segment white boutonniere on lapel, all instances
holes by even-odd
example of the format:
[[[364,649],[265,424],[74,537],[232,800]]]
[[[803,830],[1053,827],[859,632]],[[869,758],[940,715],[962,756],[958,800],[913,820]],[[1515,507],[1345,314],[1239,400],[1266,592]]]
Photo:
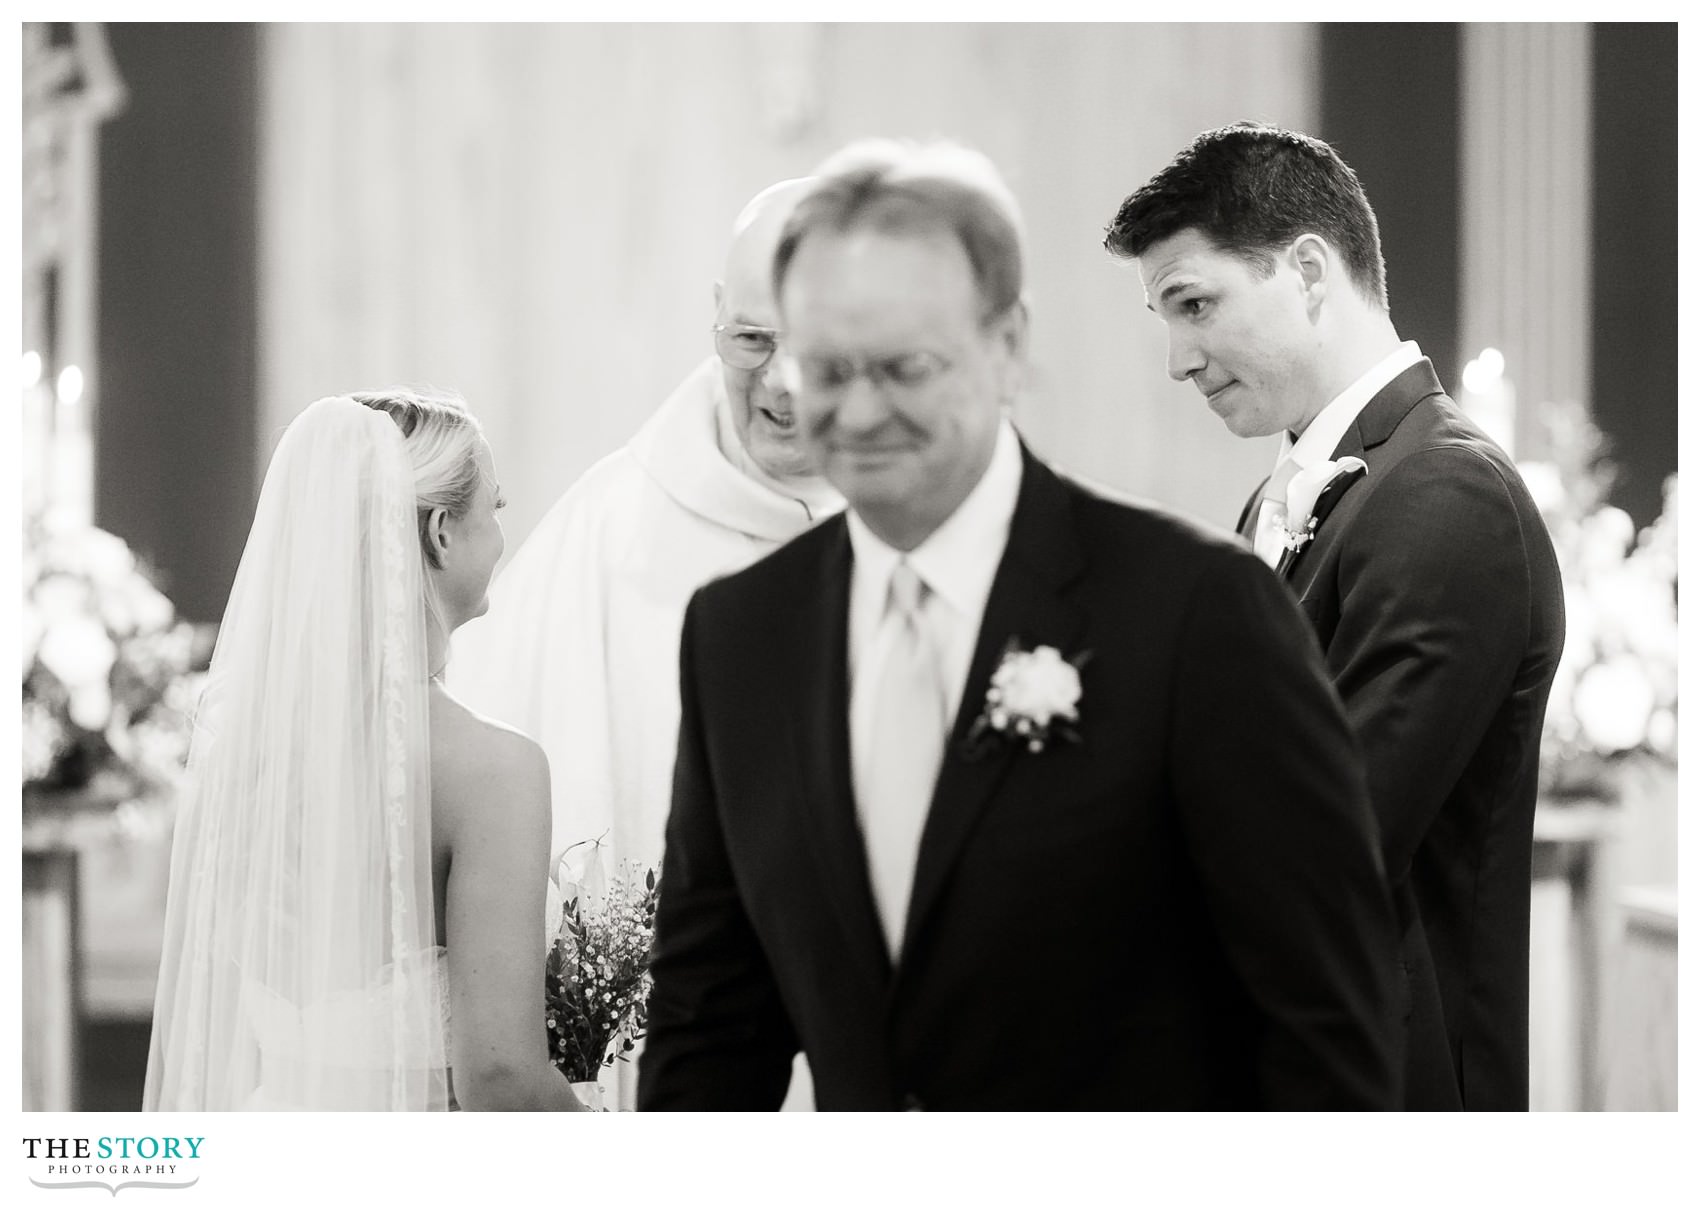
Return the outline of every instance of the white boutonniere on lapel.
[[[1367,472],[1367,464],[1357,456],[1347,456],[1338,460],[1321,462],[1298,471],[1289,482],[1286,492],[1286,520],[1282,524],[1284,550],[1277,572],[1282,574],[1315,537],[1317,531],[1347,489]]]
[[[1030,650],[1022,648],[1016,639],[1009,640],[986,693],[985,703],[967,738],[970,746],[992,734],[1020,745],[1032,754],[1042,752],[1055,738],[1078,742],[1079,703],[1082,692],[1080,672],[1091,655],[1085,652],[1069,660],[1054,646],[1040,645]]]

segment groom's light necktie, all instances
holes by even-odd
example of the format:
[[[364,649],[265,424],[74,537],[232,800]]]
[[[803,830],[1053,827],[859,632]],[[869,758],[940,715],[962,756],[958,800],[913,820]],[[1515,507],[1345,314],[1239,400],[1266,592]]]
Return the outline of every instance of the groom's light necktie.
[[[1259,511],[1253,536],[1254,551],[1271,569],[1277,565],[1284,547],[1283,530],[1287,524],[1286,511],[1286,490],[1299,469],[1298,464],[1290,457],[1281,461],[1262,490]]]
[[[874,900],[894,960],[900,949],[919,845],[937,777],[948,727],[938,652],[928,629],[926,605],[931,593],[907,562],[900,561],[893,571],[884,614],[874,637],[865,676],[873,680],[868,744],[859,748],[863,757],[856,774],[856,794]]]

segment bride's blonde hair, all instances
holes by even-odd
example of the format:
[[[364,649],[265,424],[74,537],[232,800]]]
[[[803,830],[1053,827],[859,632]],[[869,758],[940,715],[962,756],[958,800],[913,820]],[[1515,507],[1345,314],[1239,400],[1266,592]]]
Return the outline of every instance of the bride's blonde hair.
[[[421,388],[395,387],[349,394],[354,401],[391,416],[405,439],[405,448],[414,471],[418,535],[422,557],[428,570],[442,568],[429,536],[430,512],[441,507],[453,518],[461,518],[471,509],[481,481],[476,452],[484,431],[459,394],[449,391]],[[446,642],[449,630],[434,578],[424,578],[427,616]]]

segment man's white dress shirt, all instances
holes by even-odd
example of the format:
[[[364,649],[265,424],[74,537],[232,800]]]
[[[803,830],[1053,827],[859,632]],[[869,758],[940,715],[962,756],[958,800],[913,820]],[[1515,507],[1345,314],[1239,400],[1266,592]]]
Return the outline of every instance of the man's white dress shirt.
[[[865,803],[879,756],[873,749],[876,678],[865,676],[885,611],[893,570],[904,560],[927,588],[919,619],[938,670],[942,700],[941,722],[946,736],[959,710],[990,589],[1006,546],[1020,486],[1022,467],[1019,442],[1008,419],[1001,422],[991,461],[981,479],[956,511],[913,551],[902,553],[880,540],[852,510],[847,519],[853,555],[848,616],[851,757],[859,820],[865,837],[895,830],[906,848],[918,846],[932,784],[907,797],[902,820],[889,820],[878,805]],[[881,905],[894,952],[901,932],[902,906]]]

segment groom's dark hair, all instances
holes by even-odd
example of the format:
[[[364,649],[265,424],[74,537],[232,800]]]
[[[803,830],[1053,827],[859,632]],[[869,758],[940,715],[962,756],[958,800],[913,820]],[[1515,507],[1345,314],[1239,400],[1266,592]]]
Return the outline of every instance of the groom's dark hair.
[[[1322,236],[1342,257],[1351,278],[1365,297],[1388,308],[1385,273],[1376,218],[1357,176],[1329,144],[1306,134],[1266,125],[1244,122],[1202,133],[1169,164],[1124,201],[1107,230],[1103,245],[1116,257],[1137,258],[1155,244],[1191,227],[1197,229],[1219,249],[1234,254],[1265,277],[1274,272],[1273,252],[1308,231]]]

